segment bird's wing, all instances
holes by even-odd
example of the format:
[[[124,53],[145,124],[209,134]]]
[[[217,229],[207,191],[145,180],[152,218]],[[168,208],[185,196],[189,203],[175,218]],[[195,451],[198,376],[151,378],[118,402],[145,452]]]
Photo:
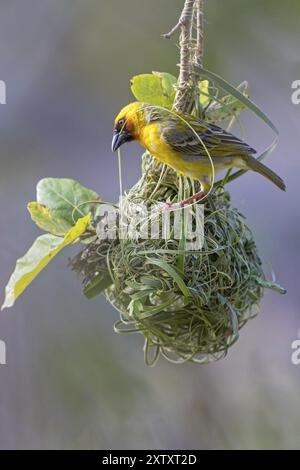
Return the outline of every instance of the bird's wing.
[[[188,118],[189,127],[186,123],[172,121],[164,126],[161,135],[165,142],[175,151],[184,155],[192,155],[207,156],[207,150],[212,157],[252,154],[257,153],[254,149],[230,133],[215,125],[205,123],[196,119]]]

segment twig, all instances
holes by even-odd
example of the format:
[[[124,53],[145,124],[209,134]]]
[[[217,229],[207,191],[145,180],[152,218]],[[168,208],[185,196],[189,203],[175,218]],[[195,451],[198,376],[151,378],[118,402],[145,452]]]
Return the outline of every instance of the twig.
[[[191,49],[192,29],[195,0],[185,0],[185,4],[178,22],[170,32],[163,35],[166,38],[170,38],[179,28],[181,29],[180,42],[180,69],[177,92],[175,98],[174,109],[179,112],[186,112],[190,109],[192,100],[191,79],[190,81],[191,73]]]
[[[178,23],[174,26],[170,32],[166,33],[165,33],[161,36],[165,39],[170,39],[181,26],[181,19],[179,19]]]
[[[201,78],[199,73],[199,69],[197,70],[197,66],[203,68],[204,46],[204,0],[196,0],[195,4],[196,20],[196,42],[193,59],[193,63],[196,67],[194,67],[192,72],[194,84],[195,98],[195,107],[196,115],[200,118],[204,118],[204,112],[201,106],[199,99],[199,88],[198,84]]]
[[[195,55],[194,59],[197,65],[201,67],[203,67],[204,45],[204,0],[196,0],[195,6],[196,10],[197,28],[197,39]]]

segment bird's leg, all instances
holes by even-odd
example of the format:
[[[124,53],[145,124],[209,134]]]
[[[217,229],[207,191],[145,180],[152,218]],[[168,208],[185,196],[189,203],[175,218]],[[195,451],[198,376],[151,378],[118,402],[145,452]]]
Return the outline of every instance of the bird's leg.
[[[174,210],[182,208],[187,205],[191,204],[206,196],[208,190],[204,189],[187,198],[177,203],[166,203],[166,208],[172,210]]]
[[[166,208],[173,210],[180,209],[187,205],[191,204],[205,197],[209,191],[211,187],[212,181],[211,183],[211,178],[207,177],[202,177],[201,180],[201,190],[197,192],[191,196],[183,200],[176,203],[166,203]]]

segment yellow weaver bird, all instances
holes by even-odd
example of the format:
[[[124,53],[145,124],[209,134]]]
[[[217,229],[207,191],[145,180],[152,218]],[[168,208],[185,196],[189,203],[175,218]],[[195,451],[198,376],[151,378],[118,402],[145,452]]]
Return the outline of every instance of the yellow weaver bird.
[[[172,168],[177,172],[201,183],[201,192],[194,194],[191,198],[181,201],[180,205],[184,205],[205,195],[212,186],[212,176],[216,173],[225,169],[236,168],[247,170],[252,170],[266,177],[282,190],[287,190],[284,181],[273,171],[252,156],[257,152],[248,145],[230,133],[215,125],[209,124],[190,115],[181,115],[140,102],[134,102],[123,108],[115,119],[114,132],[112,143],[112,150],[116,151],[124,142],[136,141],[149,151],[152,156]]]

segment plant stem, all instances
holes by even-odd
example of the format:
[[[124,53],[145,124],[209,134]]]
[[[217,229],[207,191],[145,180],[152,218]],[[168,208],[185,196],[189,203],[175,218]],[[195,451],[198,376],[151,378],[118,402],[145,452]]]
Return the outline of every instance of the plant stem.
[[[196,10],[197,28],[197,38],[196,49],[194,59],[195,63],[201,67],[203,67],[204,45],[204,0],[196,0],[195,6]]]
[[[178,112],[186,112],[190,111],[193,95],[191,80],[191,51],[192,31],[194,10],[195,0],[185,0],[185,4],[178,22],[171,31],[162,37],[169,38],[180,28],[181,29],[180,40],[180,70],[177,91],[174,104],[174,109]]]
[[[195,104],[195,112],[198,117],[204,119],[204,113],[199,100],[199,88],[198,84],[201,78],[200,74],[197,70],[197,66],[203,67],[204,47],[204,0],[196,0],[195,4],[196,24],[196,43],[194,52],[193,63],[194,66],[192,72],[192,79],[193,77],[195,96],[194,94]]]

